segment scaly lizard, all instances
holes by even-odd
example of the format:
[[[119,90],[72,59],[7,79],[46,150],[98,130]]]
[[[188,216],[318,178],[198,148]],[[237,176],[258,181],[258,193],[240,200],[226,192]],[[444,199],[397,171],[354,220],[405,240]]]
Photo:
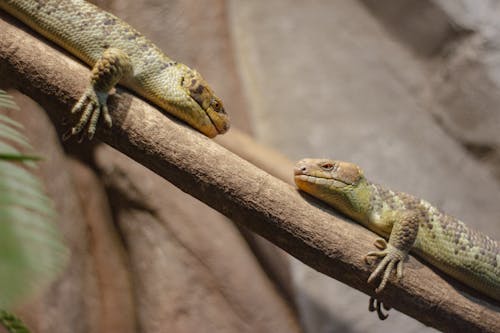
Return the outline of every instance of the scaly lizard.
[[[384,289],[392,271],[395,270],[398,279],[403,278],[403,264],[410,250],[418,256],[454,278],[488,296],[500,302],[500,248],[498,242],[479,232],[473,230],[457,219],[443,213],[429,203],[405,193],[392,191],[367,180],[358,166],[351,163],[326,159],[303,159],[297,163],[294,172],[294,179],[298,188],[329,204],[341,212],[384,238],[377,239],[375,245],[380,251],[369,252],[365,257],[365,262],[370,257],[383,258],[369,277],[368,284],[381,276],[381,282],[374,292],[378,293]],[[377,300],[376,309],[381,320],[387,317],[381,310],[381,302]],[[375,310],[373,296],[370,300],[370,312]]]
[[[112,122],[107,105],[108,95],[118,82],[122,84],[161,108],[184,121],[209,137],[226,132],[229,128],[229,120],[221,102],[198,72],[181,63],[172,60],[150,41],[127,24],[116,17],[83,0],[0,0],[0,8],[14,16],[41,34],[62,47],[92,67],[92,73],[89,85],[70,113],[82,113],[79,122],[66,133],[65,137],[78,134],[87,126],[87,134],[90,140],[93,137],[101,114],[105,124],[111,128]]]

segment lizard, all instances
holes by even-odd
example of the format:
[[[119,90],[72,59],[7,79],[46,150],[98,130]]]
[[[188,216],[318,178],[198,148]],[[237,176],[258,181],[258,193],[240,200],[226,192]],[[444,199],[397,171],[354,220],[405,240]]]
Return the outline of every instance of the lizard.
[[[108,128],[112,126],[112,119],[108,110],[107,100],[117,83],[121,84],[172,115],[180,119],[209,137],[224,133],[229,129],[230,123],[221,101],[200,74],[186,65],[171,59],[148,39],[126,23],[115,16],[83,0],[0,0],[0,8],[10,14],[92,67],[90,82],[84,92],[71,110],[71,114],[81,114],[79,121],[63,135],[63,139],[81,133],[80,141],[86,135],[89,139],[93,139],[100,117]]]
[[[375,290],[376,294],[380,293],[385,287],[394,270],[398,281],[403,277],[403,263],[408,257],[410,251],[416,255],[445,273],[474,289],[500,302],[500,248],[498,242],[486,235],[468,227],[460,220],[444,213],[426,201],[403,192],[392,191],[383,186],[373,183],[366,178],[362,169],[354,163],[328,159],[308,159],[299,160],[294,169],[294,181],[299,189],[317,198],[382,237],[377,239],[374,245],[380,250],[368,252],[364,258],[368,264],[373,257],[382,259],[367,279],[369,284],[380,278],[380,283]],[[379,318],[383,320],[388,317],[381,309],[382,302],[371,296],[369,304],[369,311],[377,311]]]

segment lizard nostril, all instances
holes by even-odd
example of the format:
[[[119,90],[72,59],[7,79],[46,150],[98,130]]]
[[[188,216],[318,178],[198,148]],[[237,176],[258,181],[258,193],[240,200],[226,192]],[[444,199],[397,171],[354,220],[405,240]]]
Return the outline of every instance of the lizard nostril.
[[[294,174],[297,175],[301,175],[306,173],[307,169],[307,167],[306,166],[302,166],[300,167],[298,166],[294,168]]]

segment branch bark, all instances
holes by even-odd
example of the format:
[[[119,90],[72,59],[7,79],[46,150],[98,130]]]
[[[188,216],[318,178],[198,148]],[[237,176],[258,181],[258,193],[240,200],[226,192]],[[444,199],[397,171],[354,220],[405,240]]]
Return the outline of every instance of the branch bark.
[[[98,138],[155,172],[187,193],[199,199],[228,217],[264,237],[313,268],[368,294],[373,294],[374,286],[365,283],[373,267],[366,265],[362,258],[372,247],[376,236],[365,229],[338,216],[328,208],[309,197],[298,193],[295,188],[277,179],[227,150],[216,143],[166,115],[120,88],[110,101],[114,124],[112,130],[98,129]],[[57,125],[66,116],[88,81],[89,70],[49,45],[40,37],[31,35],[24,26],[0,12],[0,83],[18,89],[41,104]],[[426,324],[444,331],[500,332],[500,305],[422,264],[412,257],[406,264],[404,279],[398,283],[390,283],[379,297],[386,303]]]

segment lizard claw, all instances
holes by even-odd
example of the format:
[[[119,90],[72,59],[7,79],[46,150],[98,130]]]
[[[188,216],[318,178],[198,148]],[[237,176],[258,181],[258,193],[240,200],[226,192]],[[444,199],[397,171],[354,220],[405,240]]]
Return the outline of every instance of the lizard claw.
[[[391,309],[391,307],[386,305],[381,301],[372,297],[370,297],[369,304],[369,311],[372,312],[377,311],[377,314],[380,320],[384,320],[388,318],[388,314],[383,313],[381,306],[387,311]]]
[[[91,140],[95,133],[99,116],[103,113],[103,119],[107,127],[111,127],[112,123],[106,103],[108,95],[107,93],[95,91],[94,87],[89,87],[71,110],[71,114],[80,113],[82,114],[77,124],[63,134],[63,140],[67,140],[68,138],[81,132],[86,125],[87,127],[87,137]],[[83,133],[79,141],[82,140],[85,135]]]
[[[380,284],[375,290],[376,294],[377,293],[381,292],[385,287],[391,273],[396,265],[396,272],[398,280],[402,278],[403,274],[403,262],[407,255],[406,253],[389,244],[384,241],[386,245],[385,249],[381,251],[377,251],[369,252],[365,257],[365,262],[368,262],[368,257],[376,257],[383,258],[381,262],[377,265],[376,269],[372,272],[368,279],[368,283],[372,282],[379,276],[383,273]]]
[[[381,251],[372,251],[368,253],[367,253],[364,258],[365,263],[370,264],[371,264],[371,262],[368,257],[379,257],[377,258],[385,257],[386,253],[387,252]],[[386,240],[382,238],[378,238],[374,243],[375,247],[376,247],[381,250],[385,250],[387,248],[387,244]]]
[[[375,247],[376,247],[381,250],[385,250],[387,248],[387,244],[386,240],[382,238],[377,238],[374,243]]]

